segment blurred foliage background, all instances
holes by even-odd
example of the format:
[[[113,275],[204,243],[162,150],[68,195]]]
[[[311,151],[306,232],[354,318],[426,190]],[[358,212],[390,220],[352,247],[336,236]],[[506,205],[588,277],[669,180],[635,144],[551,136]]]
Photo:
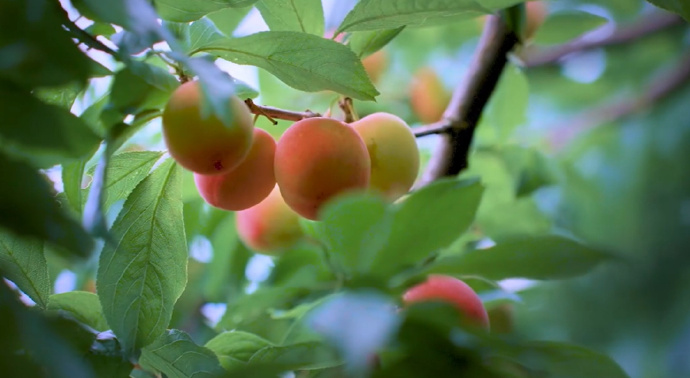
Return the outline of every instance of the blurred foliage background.
[[[581,12],[597,15],[607,20],[579,39],[592,42],[606,40],[618,30],[652,23],[662,11],[641,0],[579,1],[549,1],[547,22],[533,40],[515,52],[480,122],[466,177],[480,176],[487,188],[471,235],[450,248],[463,248],[464,243],[492,243],[516,235],[537,235],[555,231],[569,234],[620,256],[623,262],[603,265],[584,277],[560,281],[502,281],[504,289],[517,292],[523,300],[508,305],[515,316],[513,331],[528,338],[574,342],[611,355],[631,377],[690,377],[690,172],[685,163],[690,160],[690,73],[690,28],[682,21],[628,40],[574,51],[546,64],[529,65],[530,57],[572,42],[587,19],[573,16],[570,23],[548,23],[549,18]],[[215,336],[214,328],[238,328],[278,342],[297,315],[289,312],[264,312],[265,308],[286,308],[328,292],[334,277],[320,262],[319,249],[304,242],[277,260],[251,253],[234,235],[234,215],[208,207],[196,192],[191,173],[185,172],[184,200],[185,230],[190,248],[189,283],[176,306],[170,327],[184,330],[200,344]],[[421,68],[435,71],[448,95],[463,79],[483,26],[480,18],[453,24],[421,29],[405,29],[384,49],[386,66],[375,84],[381,94],[375,102],[354,101],[360,117],[380,110],[397,114],[414,127],[422,125],[410,106],[410,85]],[[293,110],[311,110],[341,117],[335,93],[306,93],[290,88],[263,70],[222,62],[221,67],[259,91],[256,103]],[[76,265],[56,253],[47,251],[51,282],[57,293],[75,289],[92,291],[98,258]],[[238,36],[267,29],[255,8],[215,12],[209,17],[222,23],[224,32]],[[164,150],[158,118],[142,128],[119,151]],[[71,110],[78,115],[99,102],[112,77],[91,78],[89,90],[79,95]],[[324,0],[326,34],[335,28],[356,1]],[[425,163],[439,142],[436,135],[418,139]],[[278,138],[290,123],[282,120],[276,127],[261,117],[257,124]],[[62,191],[61,167],[46,168],[58,191]],[[90,55],[108,69],[116,68],[115,62],[94,51]],[[112,223],[122,206],[122,199],[110,206],[108,222]],[[302,287],[323,283],[323,291],[303,292]],[[155,54],[147,62],[166,67]],[[86,165],[92,172],[100,153]]]

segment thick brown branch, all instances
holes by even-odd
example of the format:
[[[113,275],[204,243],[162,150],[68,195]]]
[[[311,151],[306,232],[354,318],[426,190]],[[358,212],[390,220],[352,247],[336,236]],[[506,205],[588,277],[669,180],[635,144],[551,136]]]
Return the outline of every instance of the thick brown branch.
[[[555,128],[550,137],[552,146],[555,150],[559,150],[578,134],[589,129],[614,121],[624,119],[648,108],[690,82],[690,52],[677,63],[676,67],[659,77],[653,77],[651,83],[641,96],[620,102],[605,105],[594,109],[559,127]]]
[[[605,38],[597,40],[591,40],[588,38],[580,38],[568,43],[558,46],[541,50],[533,48],[525,51],[523,58],[525,66],[529,68],[534,67],[548,65],[556,63],[566,56],[581,51],[613,45],[624,44],[658,32],[674,26],[684,24],[684,22],[682,18],[674,14],[664,12],[641,18],[641,19],[633,24],[622,27],[614,32],[609,36]]]
[[[421,137],[429,135],[438,134],[443,133],[451,129],[452,125],[452,122],[447,120],[442,120],[437,122],[422,126],[413,128],[412,130],[415,137]]]
[[[298,121],[306,118],[321,117],[321,114],[307,110],[303,112],[297,112],[266,106],[261,106],[256,104],[250,99],[246,99],[245,101],[252,114],[267,116],[272,123],[276,124],[276,121],[271,118],[293,121]]]
[[[465,78],[456,88],[449,104],[444,113],[443,118],[439,123],[425,127],[423,131],[418,129],[418,134],[436,132],[437,128],[444,128],[448,125],[448,132],[443,134],[441,144],[432,157],[423,176],[417,184],[417,188],[443,176],[454,176],[467,167],[469,154],[474,132],[482,112],[493,92],[507,62],[507,54],[517,45],[518,39],[498,16],[491,15],[487,19],[479,44]]]

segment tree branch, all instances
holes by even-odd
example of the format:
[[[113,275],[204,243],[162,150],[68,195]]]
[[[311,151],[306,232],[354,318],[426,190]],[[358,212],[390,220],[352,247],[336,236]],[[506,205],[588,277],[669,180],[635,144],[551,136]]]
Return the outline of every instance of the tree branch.
[[[680,60],[673,69],[666,72],[659,77],[653,77],[647,89],[642,91],[642,95],[631,99],[606,105],[592,110],[561,126],[554,129],[549,138],[553,149],[559,150],[569,143],[577,134],[595,127],[614,121],[624,119],[648,108],[654,104],[662,100],[690,82],[690,53],[686,53]]]
[[[493,92],[507,62],[507,54],[518,44],[518,39],[498,16],[490,15],[487,19],[479,44],[464,80],[456,87],[449,104],[444,113],[442,120],[435,124],[430,125],[416,131],[418,136],[446,131],[442,136],[441,145],[432,157],[423,176],[417,183],[416,188],[442,177],[456,175],[468,166],[468,157],[475,129],[482,112]]]
[[[93,36],[77,26],[76,24],[69,20],[65,20],[62,25],[70,32],[82,43],[91,48],[108,53],[117,59],[122,60],[121,54],[107,46]]]
[[[252,114],[266,116],[272,123],[277,124],[277,122],[271,118],[293,121],[298,121],[306,118],[321,117],[321,114],[307,110],[303,112],[297,112],[266,106],[261,106],[256,104],[249,98],[244,101]]]
[[[660,12],[650,16],[642,18],[638,21],[630,25],[622,27],[609,36],[605,38],[597,40],[591,40],[588,38],[580,38],[565,44],[551,48],[543,49],[527,49],[522,57],[525,65],[528,68],[553,64],[557,63],[564,57],[570,54],[591,49],[613,45],[624,44],[664,30],[674,26],[684,24],[684,20],[680,17],[674,14],[665,12]]]

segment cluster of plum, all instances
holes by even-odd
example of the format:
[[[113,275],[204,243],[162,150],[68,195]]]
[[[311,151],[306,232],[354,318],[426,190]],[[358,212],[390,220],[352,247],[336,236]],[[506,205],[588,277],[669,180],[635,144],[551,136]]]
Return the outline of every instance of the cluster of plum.
[[[323,205],[336,196],[352,191],[367,190],[378,192],[390,201],[394,201],[409,191],[419,172],[419,153],[414,136],[407,124],[397,116],[386,113],[375,113],[349,124],[327,117],[306,118],[291,125],[277,142],[264,130],[254,127],[251,113],[245,103],[237,97],[230,98],[229,109],[232,115],[232,124],[226,126],[215,116],[201,117],[201,90],[198,82],[190,81],[180,86],[172,95],[163,113],[163,135],[170,154],[181,166],[193,172],[196,186],[203,199],[213,207],[236,212],[236,223],[239,236],[252,249],[263,252],[276,252],[290,245],[301,236],[298,215],[311,220],[317,220]]]

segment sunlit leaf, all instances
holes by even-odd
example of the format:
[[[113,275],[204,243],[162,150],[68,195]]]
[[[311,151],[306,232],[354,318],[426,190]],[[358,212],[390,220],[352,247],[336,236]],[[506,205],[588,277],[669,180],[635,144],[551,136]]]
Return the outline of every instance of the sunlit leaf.
[[[101,253],[97,279],[98,292],[106,319],[127,352],[131,353],[152,342],[164,332],[172,315],[172,307],[181,294],[186,284],[187,249],[182,218],[181,181],[181,168],[170,158],[139,184],[129,196],[111,230],[112,235],[117,244],[107,243]]]
[[[256,5],[266,23],[272,31],[295,31],[313,34],[318,36],[322,36],[324,32],[324,18],[321,0],[293,0],[289,1],[277,0],[260,0]]]
[[[265,69],[287,84],[298,90],[313,92],[323,90],[331,90],[341,94],[364,100],[373,100],[378,93],[371,83],[358,58],[350,49],[336,42],[308,34],[296,32],[271,32],[259,32],[246,37],[232,39],[228,38],[216,38],[199,47],[195,52],[206,52],[238,64],[252,65]]]

